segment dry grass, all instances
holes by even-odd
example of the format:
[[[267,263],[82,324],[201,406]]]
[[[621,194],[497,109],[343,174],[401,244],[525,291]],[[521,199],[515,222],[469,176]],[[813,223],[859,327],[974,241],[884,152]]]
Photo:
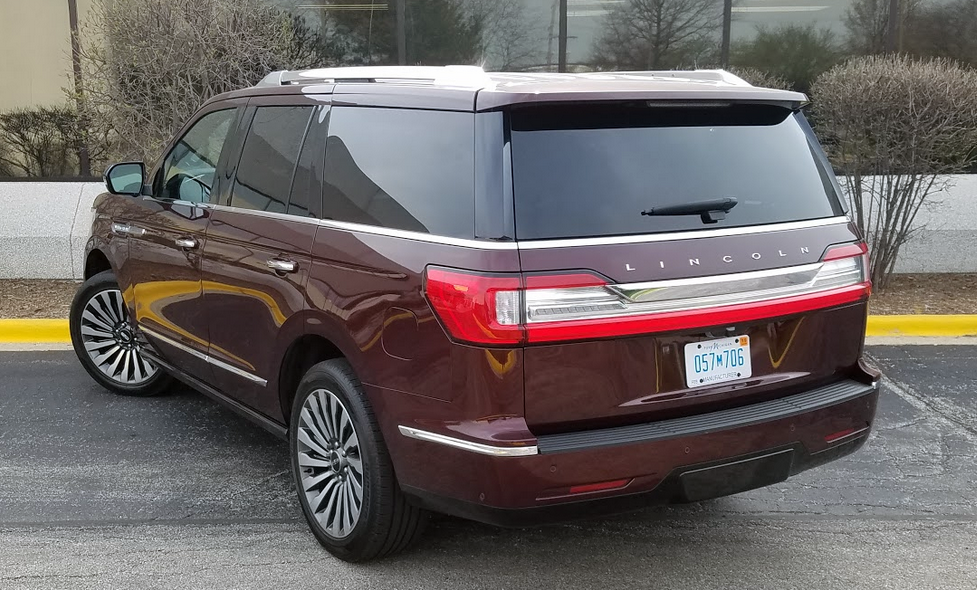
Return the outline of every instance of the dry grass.
[[[39,280],[0,280],[0,318],[67,318],[72,298],[78,287],[77,283],[73,281]]]
[[[893,275],[885,292],[875,292],[870,301],[870,313],[885,315],[896,314],[977,314],[977,274],[908,274],[906,275]]]

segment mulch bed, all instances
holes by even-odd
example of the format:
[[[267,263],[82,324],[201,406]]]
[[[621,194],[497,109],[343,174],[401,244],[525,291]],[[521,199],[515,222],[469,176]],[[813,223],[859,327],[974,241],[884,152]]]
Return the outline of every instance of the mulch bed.
[[[876,291],[870,300],[870,313],[879,315],[900,314],[977,314],[977,274],[909,274],[894,276],[884,292]],[[73,281],[37,280],[0,280],[0,318],[67,318],[71,300],[79,284]]]

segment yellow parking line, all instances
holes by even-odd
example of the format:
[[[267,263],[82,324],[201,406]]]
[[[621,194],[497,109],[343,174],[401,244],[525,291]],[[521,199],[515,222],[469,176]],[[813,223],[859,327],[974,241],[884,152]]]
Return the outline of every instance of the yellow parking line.
[[[0,319],[0,342],[11,343],[70,343],[70,337],[68,320],[63,319]]]
[[[977,336],[977,315],[873,315],[868,318],[866,335],[871,337],[886,336],[946,337]],[[0,319],[0,342],[9,343],[70,343],[68,321],[63,319]]]
[[[874,315],[868,317],[867,330],[867,336],[903,336],[946,337],[977,336],[977,315]]]

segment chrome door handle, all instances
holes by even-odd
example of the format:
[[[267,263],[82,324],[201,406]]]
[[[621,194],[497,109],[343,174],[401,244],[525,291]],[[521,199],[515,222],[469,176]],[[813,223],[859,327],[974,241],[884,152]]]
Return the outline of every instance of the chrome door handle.
[[[127,224],[117,223],[112,223],[111,228],[112,233],[119,235],[124,235],[141,236],[145,234],[145,229]]]
[[[194,249],[198,246],[198,242],[195,238],[191,237],[184,237],[178,238],[175,241],[176,246],[185,249]]]
[[[286,260],[275,258],[267,260],[267,266],[276,272],[289,273],[293,273],[297,271],[298,265],[293,261]]]

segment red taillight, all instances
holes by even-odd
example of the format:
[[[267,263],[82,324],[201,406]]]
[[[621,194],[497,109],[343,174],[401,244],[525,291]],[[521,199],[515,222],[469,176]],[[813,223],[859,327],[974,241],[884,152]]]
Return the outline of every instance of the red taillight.
[[[750,290],[741,285],[756,278],[747,273],[718,276],[713,283],[696,279],[691,292],[682,280],[623,285],[612,285],[597,275],[585,272],[561,274],[478,274],[435,267],[427,268],[425,288],[427,297],[448,333],[456,340],[474,344],[507,346],[525,344],[606,338],[699,328],[787,316],[857,302],[869,296],[868,262],[865,244],[857,243],[829,248],[819,265],[774,269],[782,275],[798,275],[772,288],[762,283]],[[763,270],[758,279],[768,278]]]
[[[829,262],[846,259],[859,259],[863,273],[863,283],[866,295],[870,295],[872,286],[870,276],[870,262],[867,244],[862,242],[837,246],[828,249],[821,262]]]
[[[521,284],[520,275],[480,275],[447,270],[430,266],[426,272],[425,291],[430,304],[450,334],[456,339],[467,342],[493,345],[519,344],[523,342],[524,335],[519,316],[518,296],[506,298],[506,294],[518,294]],[[511,301],[513,308],[511,312],[514,322],[502,324],[499,320],[500,311],[510,312],[499,308],[500,299]]]
[[[867,255],[868,250],[867,245],[863,242],[848,244],[829,248],[823,257],[821,262],[826,262],[839,259]]]

